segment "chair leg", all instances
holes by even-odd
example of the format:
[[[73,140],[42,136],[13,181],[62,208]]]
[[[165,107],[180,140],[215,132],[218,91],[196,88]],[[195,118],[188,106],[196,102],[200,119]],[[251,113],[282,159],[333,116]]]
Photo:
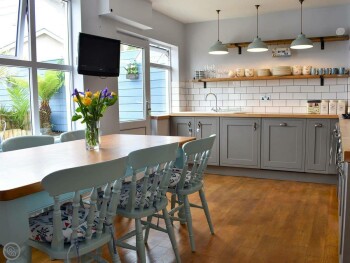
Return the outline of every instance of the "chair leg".
[[[192,218],[190,208],[190,204],[188,198],[188,196],[185,196],[184,199],[185,214],[186,218],[188,233],[189,235],[191,248],[192,252],[195,252],[195,245],[193,232],[192,223]]]
[[[213,225],[211,219],[209,210],[205,195],[204,190],[202,189],[199,190],[199,195],[201,200],[202,206],[204,210],[206,217],[210,230],[211,234],[214,234],[214,230]]]
[[[183,219],[184,217],[185,219],[185,208],[184,207],[180,208],[180,209],[178,213],[178,217]],[[177,195],[178,199],[179,205],[183,204],[184,202],[185,197],[183,196],[178,195],[178,197]],[[182,225],[186,224],[182,221],[180,221],[180,224]]]
[[[162,210],[166,226],[167,232],[169,236],[173,248],[177,263],[181,263],[181,259],[179,253],[176,241],[173,227],[171,222],[170,217],[166,208],[165,208]]]
[[[144,243],[147,244],[149,233],[150,229],[149,225],[148,225],[145,231]],[[151,223],[152,219],[152,216],[148,216],[147,218],[147,222],[150,223]]]
[[[135,219],[136,237],[136,246],[138,255],[141,262],[142,263],[146,263],[145,249],[145,245],[143,239],[143,232],[142,228],[141,219],[137,218],[139,219]]]
[[[121,261],[117,251],[113,244],[113,240],[112,240],[108,242],[108,246],[111,258],[112,258],[112,262],[115,263],[121,263]]]

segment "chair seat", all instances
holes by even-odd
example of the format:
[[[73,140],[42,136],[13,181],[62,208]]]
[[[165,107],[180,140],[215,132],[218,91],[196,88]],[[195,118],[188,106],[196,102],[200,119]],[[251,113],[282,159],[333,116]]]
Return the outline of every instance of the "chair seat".
[[[30,239],[34,240],[34,241],[50,243],[52,242],[53,232],[53,210],[49,210],[34,217],[29,218],[30,232],[31,232]],[[68,202],[61,206],[62,226],[62,231],[64,238],[64,242],[68,244],[71,240],[71,238],[72,228],[71,230],[72,223],[73,207],[72,202]],[[85,240],[86,231],[87,227],[87,222],[88,208],[80,207],[79,210],[79,218],[78,237],[78,241],[82,241]],[[96,226],[98,222],[98,213],[96,210],[95,218],[92,230],[93,235],[96,231]]]
[[[184,169],[174,168],[172,170],[172,174],[170,179],[169,188],[175,188],[176,186],[179,182],[181,178],[182,170]],[[186,173],[185,184],[184,186],[185,188],[188,187],[190,179],[191,179],[191,172],[189,169]]]

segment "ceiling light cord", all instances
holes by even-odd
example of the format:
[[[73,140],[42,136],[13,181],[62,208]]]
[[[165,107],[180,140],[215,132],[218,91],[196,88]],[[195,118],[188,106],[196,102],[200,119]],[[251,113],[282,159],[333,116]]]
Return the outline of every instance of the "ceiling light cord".
[[[303,18],[303,1],[305,0],[299,0],[301,4],[301,34],[303,34],[302,30]]]
[[[219,14],[221,10],[215,10],[217,11],[218,19],[218,42],[219,40]]]
[[[258,14],[258,10],[260,5],[255,5],[257,10],[257,39],[259,36],[258,37],[259,30],[259,25]]]

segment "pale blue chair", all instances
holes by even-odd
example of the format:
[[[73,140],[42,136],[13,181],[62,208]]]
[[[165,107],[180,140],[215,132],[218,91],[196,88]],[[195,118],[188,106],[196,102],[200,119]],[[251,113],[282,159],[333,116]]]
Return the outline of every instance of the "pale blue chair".
[[[52,144],[54,143],[54,137],[47,135],[41,135],[39,136],[22,136],[14,137],[7,139],[2,142],[2,151],[4,152],[22,149],[41,146]]]
[[[65,142],[77,140],[85,139],[85,130],[77,130],[75,131],[71,131],[65,132],[60,135],[60,142]]]
[[[216,137],[216,135],[211,135],[210,137],[188,142],[183,145],[182,150],[183,150],[184,164],[183,168],[174,168],[168,190],[171,194],[171,211],[169,212],[172,221],[179,221],[187,224],[187,227],[189,235],[191,248],[194,253],[195,247],[194,235],[192,225],[191,207],[199,208],[204,210],[211,234],[214,234],[214,230],[208,206],[203,188],[204,186],[203,178],[205,169],[206,169],[208,160]],[[201,201],[201,206],[189,202],[188,196],[198,191]],[[175,212],[179,212],[177,217],[175,217]]]
[[[106,260],[102,259],[101,247],[108,243],[109,250],[113,263],[120,262],[120,258],[114,245],[114,227],[113,223],[119,201],[121,185],[121,179],[125,174],[127,162],[127,158],[123,158],[106,162],[67,169],[55,172],[48,175],[42,180],[42,187],[53,197],[54,203],[54,209],[29,219],[29,223],[31,231],[31,237],[28,242],[29,246],[33,247],[47,254],[53,259],[60,259],[69,262],[69,259],[82,257],[80,262],[87,262],[91,259],[101,262],[111,262]],[[90,205],[81,208],[80,197],[81,192],[88,188],[92,188],[90,196]],[[61,206],[60,197],[72,192],[74,193],[73,201],[65,204]],[[98,189],[101,185],[104,189],[104,193],[101,206],[97,208],[96,204],[98,196]]]
[[[174,234],[174,232],[168,212],[167,207],[168,200],[166,194],[172,170],[176,157],[178,147],[178,143],[171,144],[144,149],[133,152],[129,154],[129,165],[132,171],[131,175],[126,174],[126,179],[132,179],[128,182],[124,182],[122,188],[120,202],[117,211],[118,215],[131,219],[135,219],[135,230],[118,239],[116,244],[121,247],[137,251],[139,259],[142,263],[146,262],[145,245],[149,234],[150,228],[167,233],[170,239],[176,258],[176,262],[181,262]],[[161,210],[166,225],[166,229],[160,227],[151,223],[152,215],[159,212]],[[136,247],[124,242],[128,239],[136,234]],[[146,229],[145,238],[143,240],[143,230]],[[140,220],[144,217],[147,217],[147,221]]]

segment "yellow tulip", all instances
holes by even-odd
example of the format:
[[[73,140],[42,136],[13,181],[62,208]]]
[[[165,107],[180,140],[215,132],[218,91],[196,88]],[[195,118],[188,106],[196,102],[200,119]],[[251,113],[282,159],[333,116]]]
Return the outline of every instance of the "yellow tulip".
[[[116,96],[116,93],[115,92],[111,92],[112,97],[113,96]]]
[[[88,97],[85,97],[85,99],[84,97],[82,101],[83,105],[88,106],[92,103],[92,99]]]
[[[90,97],[92,96],[92,92],[91,91],[87,91],[86,93],[85,91],[85,96]]]
[[[74,96],[73,100],[74,102],[78,102],[78,100],[76,96]]]
[[[94,93],[94,97],[98,98],[100,94],[100,91],[98,91]]]

